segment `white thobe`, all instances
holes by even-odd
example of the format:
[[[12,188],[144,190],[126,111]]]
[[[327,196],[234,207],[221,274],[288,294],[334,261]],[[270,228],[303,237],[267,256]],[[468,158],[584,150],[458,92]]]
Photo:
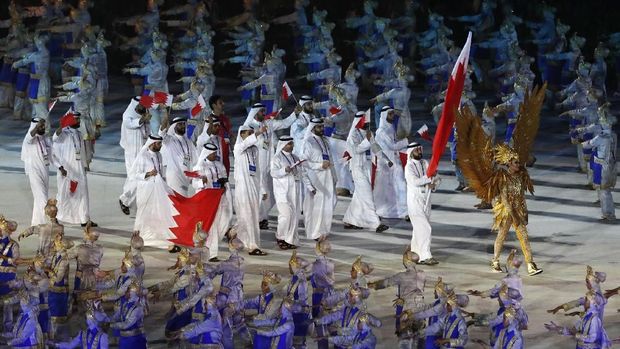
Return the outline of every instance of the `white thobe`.
[[[171,244],[166,240],[175,238],[169,229],[176,226],[172,216],[179,214],[174,208],[168,195],[173,194],[162,176],[164,170],[161,153],[145,150],[138,155],[131,170],[131,174],[137,182],[136,200],[137,208],[137,212],[134,227],[134,231],[140,231],[140,235],[148,246],[165,247]],[[146,178],[146,173],[154,169],[158,171],[157,175]]]
[[[298,232],[299,219],[302,205],[300,179],[306,178],[302,172],[304,168],[298,164],[290,173],[286,173],[286,167],[291,167],[300,160],[294,154],[282,152],[274,155],[271,164],[271,175],[273,179],[274,196],[278,213],[278,222],[276,234],[276,239],[281,240],[293,245],[298,245],[299,241]],[[303,184],[309,184],[305,179]]]
[[[316,239],[331,232],[331,228],[334,208],[336,204],[335,185],[336,177],[333,171],[333,165],[323,170],[322,165],[324,160],[332,161],[330,154],[329,144],[325,137],[319,137],[313,134],[306,139],[302,155],[302,159],[306,160],[304,163],[310,184],[305,190],[303,208],[306,234],[309,239]],[[311,190],[316,190],[315,194],[311,194]]]
[[[425,260],[432,257],[430,250],[431,238],[431,226],[429,221],[430,215],[430,200],[427,208],[426,205],[427,190],[431,190],[427,186],[432,180],[426,176],[426,171],[428,167],[428,161],[409,158],[405,170],[405,174],[407,185],[407,205],[409,217],[411,221],[412,227],[411,251],[419,255],[420,260]]]
[[[371,165],[370,160],[372,143],[366,138],[365,131],[357,129],[348,137],[349,149],[351,157],[349,165],[355,186],[355,190],[348,208],[344,215],[343,222],[349,224],[365,228],[375,229],[381,224],[376,212],[371,185]]]
[[[67,176],[62,176],[59,170],[57,173],[57,202],[58,212],[57,216],[58,220],[72,224],[82,224],[86,223],[90,220],[89,213],[89,200],[87,178],[85,168],[85,155],[84,146],[81,133],[77,130],[66,126],[59,135],[54,134],[53,139],[53,160],[57,168],[63,167],[67,172]],[[76,190],[72,194],[70,191],[71,181],[77,182]]]
[[[221,198],[216,215],[209,230],[206,245],[209,250],[209,259],[216,257],[218,256],[219,242],[231,226],[233,213],[231,190],[227,183],[223,186],[226,190]],[[223,188],[218,181],[221,178],[227,178],[226,170],[222,163],[218,161],[211,161],[207,159],[197,164],[194,168],[201,176],[207,178],[207,183],[203,182],[202,178],[194,179],[192,183],[197,192],[204,189],[213,188]]]
[[[51,143],[48,137],[40,135],[31,136],[30,132],[27,132],[23,143],[22,158],[24,161],[24,169],[29,181],[34,200],[33,205],[33,209],[31,225],[34,226],[47,223],[44,209],[48,199],[49,181],[49,177],[48,170],[51,157]]]
[[[303,142],[299,142],[304,139],[305,131],[309,123],[313,116],[302,111],[296,119],[290,126],[290,135],[293,139],[298,141],[297,145],[294,149],[293,152],[296,156],[301,157],[303,150]],[[295,115],[294,112],[290,115]]]
[[[124,150],[125,163],[127,176],[123,188],[123,192],[120,197],[121,202],[126,206],[130,206],[136,199],[136,191],[137,183],[135,178],[130,175],[131,168],[140,150],[148,137],[149,127],[148,123],[140,123],[141,116],[132,109],[128,108],[123,115],[121,130],[121,136],[120,145]],[[138,104],[136,102],[133,107]]]
[[[394,132],[390,130],[379,128],[376,134],[376,140],[386,157],[378,160],[373,193],[375,201],[376,211],[379,216],[385,218],[404,218],[407,214],[407,205],[406,186],[403,169],[401,164],[399,152],[405,149],[408,143],[407,139],[396,141],[393,136]],[[388,167],[388,160],[392,162],[394,166]]]
[[[247,249],[252,250],[259,248],[260,238],[259,220],[260,186],[259,178],[260,174],[258,148],[255,146],[258,141],[256,136],[252,134],[242,141],[239,137],[233,151],[234,153],[234,170],[235,187],[234,204],[237,217],[238,237],[244,244]]]
[[[186,176],[185,171],[190,171],[193,167],[197,159],[196,147],[186,135],[179,135],[172,130],[168,132],[159,132],[163,139],[163,144],[161,150],[166,173],[165,172],[166,181],[169,187],[176,192],[186,197],[190,196],[189,190],[191,185],[190,178]],[[172,124],[171,128],[175,126]]]
[[[285,129],[290,127],[296,119],[294,112],[284,120],[271,119],[260,122],[254,119],[250,120],[245,124],[253,127],[256,130],[264,126],[268,127],[266,132],[257,137],[258,141],[256,145],[258,149],[260,172],[259,185],[261,190],[260,194],[261,198],[260,205],[260,220],[268,220],[269,212],[275,203],[273,196],[273,184],[270,172],[270,167],[271,159],[275,151],[275,143],[277,143],[277,136],[275,132],[279,130]],[[268,197],[264,200],[262,200],[265,194]]]

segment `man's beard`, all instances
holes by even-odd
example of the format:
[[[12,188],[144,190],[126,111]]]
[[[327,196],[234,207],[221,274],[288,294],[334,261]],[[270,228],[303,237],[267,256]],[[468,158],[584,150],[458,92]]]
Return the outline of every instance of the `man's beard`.
[[[45,129],[41,129],[43,130],[38,130],[36,133],[39,135],[44,135],[45,133]]]
[[[422,155],[422,154],[418,155],[413,155],[413,158],[416,160],[421,160],[423,156]]]
[[[323,136],[323,131],[312,131],[312,132],[315,136],[319,137]]]
[[[78,129],[80,126],[80,124],[78,124],[70,126],[72,129]]]

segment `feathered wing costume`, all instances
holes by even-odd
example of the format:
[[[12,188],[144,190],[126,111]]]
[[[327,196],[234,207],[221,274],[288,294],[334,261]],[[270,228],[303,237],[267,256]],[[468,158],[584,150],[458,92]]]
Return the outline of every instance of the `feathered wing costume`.
[[[456,123],[458,138],[457,143],[458,163],[469,184],[475,191],[477,196],[485,202],[493,202],[494,220],[492,229],[498,232],[494,246],[494,255],[491,265],[494,271],[502,271],[498,261],[507,234],[511,226],[515,228],[528,268],[528,274],[535,275],[542,272],[533,261],[527,231],[528,215],[525,194],[526,190],[533,194],[534,190],[532,181],[525,167],[540,124],[540,113],[544,99],[546,84],[541,88],[537,87],[526,93],[525,98],[519,109],[518,117],[513,137],[513,145],[501,144],[494,146],[491,138],[483,130],[480,118],[465,107],[457,111]]]

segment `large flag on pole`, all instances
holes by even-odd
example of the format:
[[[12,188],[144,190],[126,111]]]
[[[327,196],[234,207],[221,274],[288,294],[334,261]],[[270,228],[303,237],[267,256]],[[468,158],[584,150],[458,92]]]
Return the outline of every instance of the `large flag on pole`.
[[[443,109],[435,135],[432,148],[432,155],[427,172],[428,177],[432,177],[436,174],[439,161],[446,147],[447,142],[455,121],[455,110],[459,107],[462,92],[464,88],[464,83],[466,74],[471,43],[472,33],[469,32],[466,42],[458,58],[452,71],[448,85]]]

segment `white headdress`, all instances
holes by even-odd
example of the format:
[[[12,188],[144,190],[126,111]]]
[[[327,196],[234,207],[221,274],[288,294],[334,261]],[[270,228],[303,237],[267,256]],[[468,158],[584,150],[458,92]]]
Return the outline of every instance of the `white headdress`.
[[[279,154],[285,146],[289,143],[293,142],[294,140],[293,138],[287,135],[284,135],[280,137],[276,148],[276,154]]]

